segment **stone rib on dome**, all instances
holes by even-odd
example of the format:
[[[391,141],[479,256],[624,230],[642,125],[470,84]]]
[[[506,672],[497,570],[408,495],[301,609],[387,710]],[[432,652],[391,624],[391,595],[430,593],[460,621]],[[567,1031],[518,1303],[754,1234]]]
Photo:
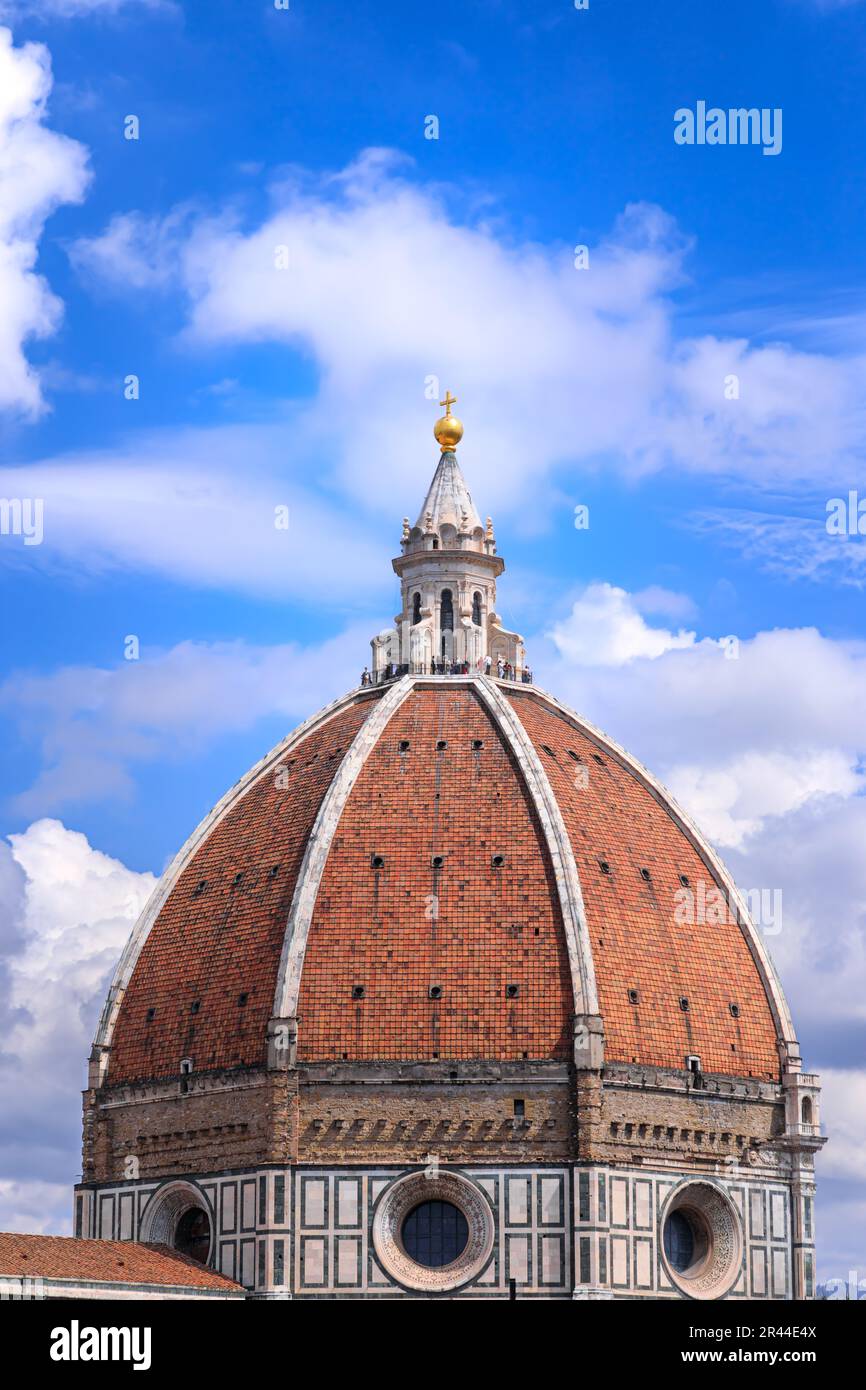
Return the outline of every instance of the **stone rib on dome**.
[[[177,1074],[181,1057],[191,1057],[196,1070],[263,1064],[270,1018],[296,1018],[299,1062],[445,1059],[554,1060],[570,1057],[575,1008],[593,1012],[597,992],[608,1060],[683,1068],[686,1054],[700,1055],[704,1071],[778,1079],[778,1040],[794,1040],[784,1000],[760,943],[748,922],[678,925],[673,908],[682,877],[733,889],[709,850],[686,829],[672,802],[623,752],[549,697],[479,678],[406,678],[384,694],[350,694],[285,741],[228,795],[181,852],[136,928],[112,988],[95,1047],[109,1084]],[[274,770],[294,758],[285,788],[275,785]],[[504,700],[531,747],[522,752]]]

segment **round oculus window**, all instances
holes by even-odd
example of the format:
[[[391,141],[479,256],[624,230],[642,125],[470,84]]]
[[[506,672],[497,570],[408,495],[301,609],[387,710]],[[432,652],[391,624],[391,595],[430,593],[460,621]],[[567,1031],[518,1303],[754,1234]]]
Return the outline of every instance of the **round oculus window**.
[[[724,1297],[736,1280],[740,1267],[742,1251],[742,1233],[739,1215],[727,1193],[719,1185],[701,1180],[685,1182],[672,1193],[661,1215],[660,1232],[664,1263],[673,1282],[684,1294],[697,1299],[712,1299]]]
[[[469,1241],[469,1227],[464,1213],[452,1203],[447,1201],[425,1201],[414,1207],[405,1218],[401,1230],[401,1240],[406,1253],[418,1264],[431,1269],[438,1269],[453,1263],[462,1255]]]
[[[401,1286],[431,1294],[442,1294],[473,1282],[485,1268],[493,1251],[495,1231],[492,1204],[482,1188],[473,1180],[451,1169],[412,1171],[394,1180],[376,1201],[371,1232],[375,1256],[383,1271]]]

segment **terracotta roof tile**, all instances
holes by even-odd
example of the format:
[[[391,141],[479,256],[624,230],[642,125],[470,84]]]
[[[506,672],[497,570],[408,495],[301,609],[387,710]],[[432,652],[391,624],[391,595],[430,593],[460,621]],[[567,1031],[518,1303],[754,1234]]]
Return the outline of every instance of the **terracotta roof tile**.
[[[15,1233],[0,1233],[0,1276],[167,1286],[180,1286],[242,1292],[241,1286],[219,1273],[164,1245]]]

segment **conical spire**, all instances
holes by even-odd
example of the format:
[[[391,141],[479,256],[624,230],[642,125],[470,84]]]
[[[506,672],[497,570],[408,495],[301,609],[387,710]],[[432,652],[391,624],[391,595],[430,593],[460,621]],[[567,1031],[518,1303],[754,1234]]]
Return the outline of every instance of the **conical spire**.
[[[457,531],[481,529],[482,523],[458,463],[455,453],[449,451],[442,453],[416,523],[421,532],[439,531],[443,524],[452,524]]]

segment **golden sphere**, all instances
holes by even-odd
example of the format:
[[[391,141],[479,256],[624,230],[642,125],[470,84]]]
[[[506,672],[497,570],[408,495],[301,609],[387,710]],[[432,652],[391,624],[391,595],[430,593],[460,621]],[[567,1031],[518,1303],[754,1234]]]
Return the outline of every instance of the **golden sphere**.
[[[464,430],[462,422],[456,417],[450,414],[446,414],[438,419],[434,427],[434,435],[440,445],[443,452],[454,450],[462,438]]]

